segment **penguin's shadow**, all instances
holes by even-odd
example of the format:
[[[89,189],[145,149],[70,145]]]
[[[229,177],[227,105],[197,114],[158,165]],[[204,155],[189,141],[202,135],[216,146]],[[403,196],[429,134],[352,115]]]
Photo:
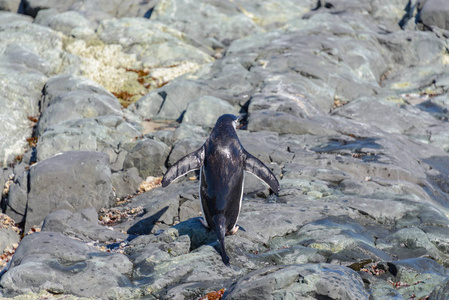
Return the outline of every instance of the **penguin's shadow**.
[[[179,236],[184,235],[188,235],[191,241],[191,251],[196,249],[204,245],[212,245],[219,253],[219,244],[215,232],[212,230],[203,226],[200,220],[200,216],[195,218],[192,218],[185,221],[179,223],[172,227],[178,230]],[[247,231],[241,227],[238,230]]]
[[[150,234],[155,224],[161,217],[169,208],[170,207],[166,206],[154,214],[146,218],[140,220],[130,227],[127,231],[127,233],[131,235],[135,235]]]

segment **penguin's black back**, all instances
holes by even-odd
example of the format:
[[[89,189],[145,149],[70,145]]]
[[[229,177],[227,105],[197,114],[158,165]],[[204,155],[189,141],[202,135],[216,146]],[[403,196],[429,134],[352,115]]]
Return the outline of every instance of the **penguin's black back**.
[[[211,227],[214,228],[214,223],[211,216],[220,215],[224,215],[226,220],[226,231],[230,231],[236,223],[240,208],[240,203],[242,194],[243,180],[243,164],[242,147],[231,121],[236,119],[231,115],[227,118],[228,115],[223,115],[218,121],[209,138],[205,145],[205,154],[204,164],[201,181],[201,196],[203,200],[203,210],[205,208],[206,220]]]

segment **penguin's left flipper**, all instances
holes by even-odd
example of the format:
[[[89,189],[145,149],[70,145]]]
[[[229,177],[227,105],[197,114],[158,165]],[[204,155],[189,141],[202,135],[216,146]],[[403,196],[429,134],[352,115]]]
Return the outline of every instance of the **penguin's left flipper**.
[[[245,150],[244,152],[246,157],[244,161],[244,170],[255,175],[256,176],[267,184],[275,194],[278,194],[280,189],[279,183],[277,179],[270,169],[258,159],[249,153]]]
[[[202,147],[195,151],[185,156],[178,161],[169,168],[164,175],[162,181],[162,187],[166,187],[173,181],[191,171],[200,169],[204,162],[205,150],[203,145]]]

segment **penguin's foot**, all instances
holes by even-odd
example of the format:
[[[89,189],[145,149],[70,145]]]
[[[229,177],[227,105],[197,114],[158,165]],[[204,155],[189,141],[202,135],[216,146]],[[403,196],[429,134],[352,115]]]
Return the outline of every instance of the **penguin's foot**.
[[[239,227],[237,224],[232,230],[227,233],[227,235],[233,235],[238,231]]]
[[[201,218],[199,219],[203,226],[207,228],[209,228],[209,226],[207,222],[204,218]]]

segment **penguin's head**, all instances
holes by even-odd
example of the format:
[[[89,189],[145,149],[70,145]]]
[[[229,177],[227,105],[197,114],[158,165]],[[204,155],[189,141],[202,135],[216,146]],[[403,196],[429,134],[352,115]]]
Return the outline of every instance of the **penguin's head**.
[[[235,129],[240,128],[242,124],[241,125],[242,118],[241,116],[237,116],[230,114],[225,114],[221,116],[220,116],[217,121],[216,126],[222,127],[223,126],[231,126]]]

